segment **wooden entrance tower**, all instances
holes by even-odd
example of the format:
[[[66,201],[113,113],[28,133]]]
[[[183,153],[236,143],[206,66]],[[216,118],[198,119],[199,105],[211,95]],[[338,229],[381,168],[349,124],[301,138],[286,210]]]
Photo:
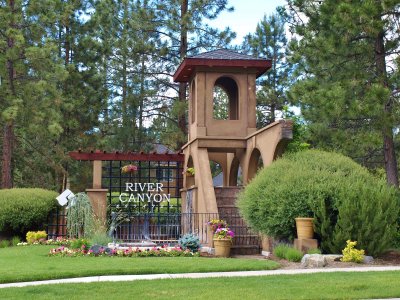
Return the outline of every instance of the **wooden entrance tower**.
[[[238,167],[241,167],[244,185],[251,180],[257,170],[258,158],[262,158],[264,166],[268,166],[275,158],[281,154],[286,144],[292,137],[292,122],[281,120],[259,130],[256,129],[256,78],[265,73],[271,66],[271,61],[266,59],[260,59],[226,50],[221,49],[186,58],[181,64],[174,75],[174,82],[189,82],[189,110],[188,143],[182,147],[185,158],[185,167],[194,167],[195,171],[194,177],[184,175],[184,189],[193,189],[192,211],[204,213],[208,212],[213,213],[218,211],[210,166],[210,160],[219,163],[223,171],[223,187],[237,186]],[[218,87],[226,92],[229,101],[227,105],[228,117],[222,120],[214,117],[214,87]]]

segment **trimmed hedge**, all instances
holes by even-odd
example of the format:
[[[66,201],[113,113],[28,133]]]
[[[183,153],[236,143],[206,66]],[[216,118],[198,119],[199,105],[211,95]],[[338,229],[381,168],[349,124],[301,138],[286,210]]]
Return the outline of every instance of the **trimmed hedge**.
[[[397,226],[396,221],[399,212],[398,191],[387,186],[386,182],[376,178],[365,169],[347,157],[339,154],[313,150],[308,150],[287,155],[276,161],[270,166],[262,170],[250,183],[239,196],[238,205],[243,216],[253,228],[280,240],[293,240],[296,234],[294,217],[315,217],[314,225],[317,236],[321,241],[321,248],[323,252],[338,253],[346,246],[346,240],[355,240],[361,248],[365,249],[369,255],[376,255],[388,248],[393,244]]]
[[[57,204],[56,198],[58,195],[56,192],[42,189],[32,188],[22,188],[20,189],[8,189],[0,190],[0,231],[22,236],[25,236],[26,232],[44,229],[43,225],[46,221],[47,217],[51,210],[55,208]]]

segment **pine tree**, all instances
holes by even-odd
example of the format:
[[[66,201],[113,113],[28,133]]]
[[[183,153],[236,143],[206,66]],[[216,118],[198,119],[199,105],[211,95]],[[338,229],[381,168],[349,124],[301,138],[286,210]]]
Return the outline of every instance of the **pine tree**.
[[[103,77],[102,81],[107,100],[107,108],[102,116],[103,124],[99,127],[104,138],[103,147],[107,150],[137,151],[149,149],[152,139],[146,135],[145,122],[153,117],[153,113],[160,105],[160,100],[157,93],[162,90],[159,86],[160,77],[163,73],[159,62],[157,53],[163,49],[163,43],[160,39],[157,31],[158,25],[155,19],[153,2],[147,0],[131,2],[132,1],[124,1],[102,0],[95,3],[95,12],[88,23],[92,26],[93,33],[100,45],[101,61],[99,67],[102,71]]]
[[[228,27],[223,32],[209,26],[205,21],[216,19],[222,11],[233,11],[233,8],[228,6],[228,0],[158,0],[156,6],[158,14],[158,22],[160,26],[159,30],[162,38],[167,40],[168,53],[161,51],[159,59],[167,62],[164,69],[171,74],[165,80],[165,86],[169,86],[168,93],[171,93],[171,88],[177,92],[177,98],[170,100],[162,109],[172,118],[158,123],[169,124],[164,130],[170,134],[174,135],[175,144],[173,148],[180,148],[186,141],[187,119],[186,121],[187,105],[186,101],[187,95],[187,83],[181,83],[171,86],[171,78],[179,64],[185,57],[196,54],[202,51],[211,50],[219,48],[227,47],[235,35]],[[163,112],[160,118],[165,118],[167,114]],[[164,109],[170,107],[169,111]]]
[[[6,68],[0,68],[1,86],[0,94],[1,102],[1,109],[0,124],[3,126],[1,188],[11,188],[13,184],[13,167],[17,162],[14,154],[15,146],[19,146],[22,136],[33,130],[45,131],[49,136],[57,137],[62,131],[60,116],[61,95],[57,87],[65,78],[66,72],[57,57],[57,47],[51,36],[54,31],[53,23],[54,19],[54,9],[57,1],[50,1],[44,2],[34,1],[10,0],[0,2],[0,64]]]
[[[293,59],[298,65],[298,81],[291,90],[292,97],[300,105],[305,118],[309,122],[315,145],[327,149],[340,151],[370,167],[384,166],[388,183],[398,187],[398,176],[393,133],[399,122],[398,108],[394,105],[398,101],[399,73],[399,64],[398,57],[400,42],[400,33],[398,19],[400,8],[397,0],[377,1],[343,1],[339,2],[331,0],[319,1],[298,0],[288,1],[290,21],[294,32],[300,37],[292,45]]]
[[[272,65],[270,70],[262,77],[257,82],[260,88],[257,92],[257,126],[261,128],[275,121],[276,117],[278,111],[282,111],[287,104],[288,106],[288,100],[286,96],[286,89],[290,82],[289,77],[292,68],[290,63],[286,60],[287,44],[287,40],[285,30],[285,20],[277,11],[268,17],[266,15],[258,24],[254,34],[248,34],[245,38],[242,47],[244,51],[257,57],[262,57],[271,59]]]

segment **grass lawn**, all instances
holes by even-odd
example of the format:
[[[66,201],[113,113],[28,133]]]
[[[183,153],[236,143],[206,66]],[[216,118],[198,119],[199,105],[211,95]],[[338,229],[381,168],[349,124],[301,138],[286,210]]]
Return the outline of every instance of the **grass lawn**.
[[[400,272],[393,271],[391,272],[345,273],[327,273],[300,275],[283,275],[258,277],[195,279],[173,279],[108,283],[70,284],[52,285],[33,287],[0,289],[0,299],[106,299],[221,299],[309,299],[361,299],[396,297],[400,296]]]
[[[137,258],[121,257],[48,257],[47,254],[53,246],[36,245],[38,246],[24,246],[5,248],[0,249],[0,283],[28,281],[89,276],[104,275],[149,274],[203,272],[276,269],[280,266],[274,262],[265,260],[243,259],[207,258],[197,257],[141,257]]]

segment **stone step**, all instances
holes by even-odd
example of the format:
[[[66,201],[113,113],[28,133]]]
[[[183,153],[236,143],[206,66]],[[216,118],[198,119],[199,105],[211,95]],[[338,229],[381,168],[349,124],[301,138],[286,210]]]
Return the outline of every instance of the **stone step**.
[[[238,208],[233,206],[228,205],[226,206],[218,206],[218,210],[219,214],[227,217],[231,217],[235,218],[236,217],[240,217],[239,213],[239,209]]]
[[[214,188],[215,192],[215,194],[236,194],[243,188],[239,186],[226,186],[224,187],[216,187]]]
[[[214,189],[216,197],[221,197],[219,196],[226,197],[236,197],[237,193],[240,192],[241,188],[239,187],[218,187],[214,188]]]
[[[234,242],[235,245],[258,245],[260,241],[260,238],[256,235],[243,234],[239,235],[235,235]]]
[[[233,198],[228,197],[224,197],[222,198],[217,198],[217,203],[218,207],[220,205],[231,205],[236,206],[236,197],[231,197]]]
[[[239,210],[236,206],[237,193],[242,189],[239,187],[220,187],[215,189],[218,210],[220,218],[226,221],[235,234],[232,247],[232,254],[240,254],[244,255],[261,254],[261,239],[257,234],[253,233],[241,217],[239,213]]]

